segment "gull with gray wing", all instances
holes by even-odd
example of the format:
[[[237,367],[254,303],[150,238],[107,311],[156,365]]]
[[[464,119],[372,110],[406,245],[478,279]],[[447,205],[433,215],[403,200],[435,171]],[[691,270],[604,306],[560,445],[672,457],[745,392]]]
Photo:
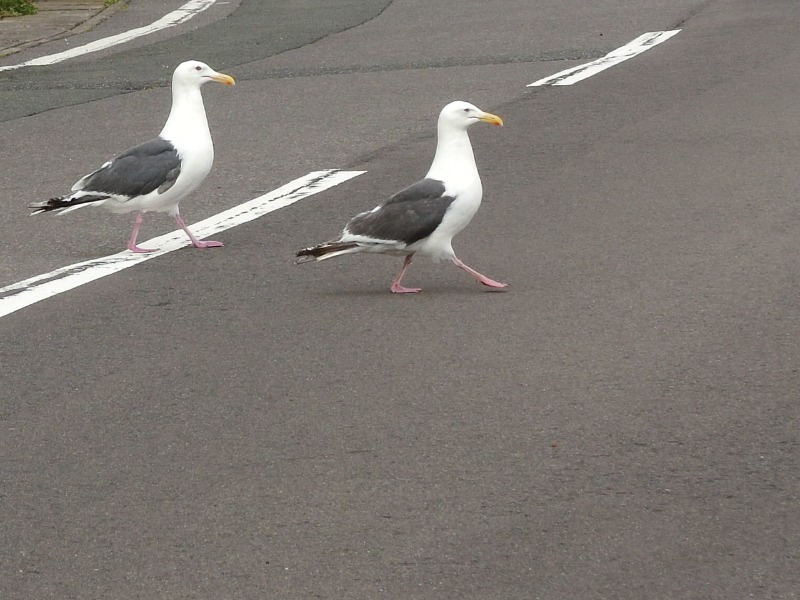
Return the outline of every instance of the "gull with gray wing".
[[[415,254],[427,256],[436,261],[447,259],[466,272],[481,284],[493,288],[506,288],[507,284],[490,279],[464,264],[455,254],[452,247],[452,238],[467,226],[479,208],[482,197],[482,187],[467,129],[472,123],[483,122],[499,126],[503,124],[501,118],[464,101],[456,101],[445,106],[439,116],[437,130],[438,135],[436,152],[431,167],[423,179],[395,194],[384,203],[369,211],[358,214],[346,225],[339,239],[301,250],[297,254],[299,263],[324,260],[346,254],[366,252],[405,256],[401,270],[392,281],[390,289],[393,293],[416,293],[422,289],[401,286],[401,281]]]
[[[131,148],[82,178],[71,187],[72,194],[29,205],[34,214],[54,211],[62,214],[88,206],[100,206],[114,213],[137,212],[133,230],[127,245],[129,251],[143,253],[156,251],[137,246],[136,241],[144,213],[148,211],[168,212],[189,237],[193,246],[203,248],[223,246],[222,242],[198,240],[187,227],[179,212],[179,202],[200,186],[212,167],[214,151],[200,88],[205,82],[214,81],[234,86],[233,77],[215,71],[201,61],[187,61],[176,67],[172,79],[172,107],[168,118],[158,137]]]

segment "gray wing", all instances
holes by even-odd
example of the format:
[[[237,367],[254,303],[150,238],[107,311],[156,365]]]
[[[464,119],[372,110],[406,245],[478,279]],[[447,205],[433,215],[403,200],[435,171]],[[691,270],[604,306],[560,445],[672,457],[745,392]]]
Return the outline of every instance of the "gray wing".
[[[159,137],[132,148],[103,165],[101,168],[86,176],[73,186],[73,190],[81,190],[131,198],[148,194],[157,189],[161,194],[173,186],[180,173],[181,162],[176,149],[171,143]]]
[[[352,219],[345,228],[345,233],[377,239],[399,241],[409,245],[431,235],[440,224],[454,197],[446,196],[443,182],[432,179],[424,179],[398,192],[382,205],[371,211],[361,213]]]

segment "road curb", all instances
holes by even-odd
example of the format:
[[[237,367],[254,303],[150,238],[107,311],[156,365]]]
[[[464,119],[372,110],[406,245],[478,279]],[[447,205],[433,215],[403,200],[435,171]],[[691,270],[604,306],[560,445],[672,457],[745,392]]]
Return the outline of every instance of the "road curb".
[[[87,18],[84,13],[74,21],[55,33],[46,33],[53,28],[46,26],[47,21],[46,17],[61,13],[77,12],[75,6],[86,6],[87,2],[77,0],[73,2],[62,2],[58,4],[64,8],[42,10],[36,15],[17,17],[10,17],[10,19],[25,19],[26,24],[35,23],[25,35],[28,39],[22,42],[16,41],[12,43],[3,40],[4,31],[0,30],[0,58],[8,56],[53,40],[86,32],[92,29],[102,22],[113,16],[117,12],[126,8],[131,0],[121,0],[108,6],[104,6],[100,2],[96,12]],[[37,17],[38,21],[31,21]]]

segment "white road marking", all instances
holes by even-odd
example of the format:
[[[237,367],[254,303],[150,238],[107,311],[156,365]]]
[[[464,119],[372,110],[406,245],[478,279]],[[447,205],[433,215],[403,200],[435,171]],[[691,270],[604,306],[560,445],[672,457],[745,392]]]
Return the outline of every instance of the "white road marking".
[[[565,70],[530,84],[526,87],[541,86],[570,85],[587,78],[637,55],[670,38],[681,31],[677,30],[649,32],[642,35],[625,45],[594,61]]]
[[[182,23],[211,7],[218,0],[191,0],[180,7],[149,25],[137,28],[112,36],[108,37],[62,52],[34,59],[14,65],[0,66],[0,71],[16,69],[28,66],[49,65],[108,48]]]
[[[158,247],[156,253],[138,254],[126,250],[116,254],[71,265],[0,288],[0,318],[40,301],[106,276],[189,245],[190,241],[183,231],[178,230],[140,243],[144,247]],[[194,224],[190,227],[197,238],[203,239],[225,230],[250,221],[344,182],[362,174],[366,171],[343,171],[332,169],[310,173],[268,193]]]

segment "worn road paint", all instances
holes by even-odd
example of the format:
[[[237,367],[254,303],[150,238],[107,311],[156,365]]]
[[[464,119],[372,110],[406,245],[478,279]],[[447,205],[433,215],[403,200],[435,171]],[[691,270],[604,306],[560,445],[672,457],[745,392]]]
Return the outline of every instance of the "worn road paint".
[[[649,32],[642,35],[625,45],[594,61],[565,70],[530,84],[526,87],[540,86],[570,85],[596,74],[608,68],[631,58],[676,35],[681,30],[671,30],[669,31]]]
[[[105,49],[182,23],[211,7],[218,0],[191,0],[185,4],[149,25],[137,28],[108,37],[62,52],[33,59],[19,64],[4,66],[0,66],[0,71],[11,70],[29,66],[48,65],[64,61],[75,57]]]
[[[40,301],[135,265],[190,245],[190,241],[183,231],[176,231],[142,242],[144,247],[158,247],[157,251],[146,254],[137,254],[127,250],[116,254],[71,265],[4,287],[0,289],[0,318]],[[236,226],[250,221],[344,182],[361,174],[366,171],[342,171],[333,169],[310,173],[268,193],[194,224],[191,228],[197,238],[202,239]]]

